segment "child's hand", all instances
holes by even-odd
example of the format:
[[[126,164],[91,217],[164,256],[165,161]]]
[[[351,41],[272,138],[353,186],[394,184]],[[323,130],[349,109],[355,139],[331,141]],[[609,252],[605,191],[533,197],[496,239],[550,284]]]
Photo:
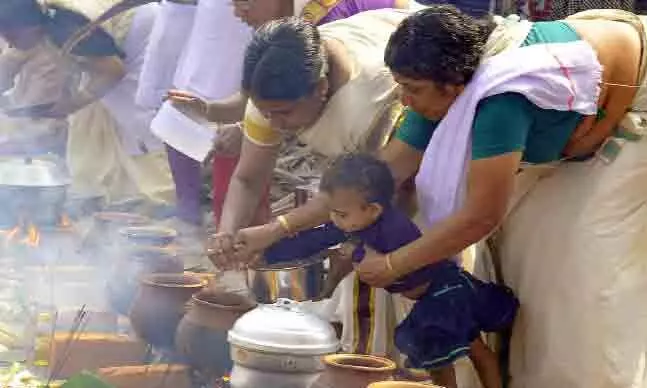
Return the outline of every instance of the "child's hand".
[[[381,254],[368,247],[365,247],[366,253],[363,260],[360,264],[355,265],[355,269],[362,281],[373,287],[380,288],[384,288],[395,282],[399,277],[395,270],[389,269],[386,255]]]
[[[345,242],[337,249],[335,249],[333,254],[331,254],[331,259],[339,263],[348,263],[352,262],[353,258],[353,253],[357,246],[355,243],[349,242]]]

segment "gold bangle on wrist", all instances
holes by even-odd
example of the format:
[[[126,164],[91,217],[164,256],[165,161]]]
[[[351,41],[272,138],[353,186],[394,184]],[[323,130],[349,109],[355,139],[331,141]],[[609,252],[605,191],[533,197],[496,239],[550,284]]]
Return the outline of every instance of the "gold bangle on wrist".
[[[287,216],[282,215],[277,217],[277,220],[287,235],[291,237],[292,235],[293,237],[293,233],[292,231],[289,223],[286,217]]]
[[[390,254],[386,254],[385,257],[386,266],[389,271],[393,272],[394,269],[392,263],[391,258],[391,254],[389,253]]]

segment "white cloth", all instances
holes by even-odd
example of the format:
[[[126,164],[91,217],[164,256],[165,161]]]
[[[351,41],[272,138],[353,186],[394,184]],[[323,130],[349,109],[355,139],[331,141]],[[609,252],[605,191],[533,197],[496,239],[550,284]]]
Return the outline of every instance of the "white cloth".
[[[471,137],[472,125],[479,101],[486,97],[506,92],[516,92],[522,94],[540,108],[567,111],[575,111],[587,115],[596,114],[602,69],[595,52],[589,44],[583,41],[536,45],[509,50],[485,60],[479,67],[472,80],[454,102],[434,133],[431,141],[424,154],[420,169],[416,178],[416,188],[420,206],[428,227],[458,211],[463,205],[468,164],[471,159]],[[569,76],[564,75],[565,69]]]
[[[414,302],[399,295],[389,294],[385,289],[374,289],[371,301],[375,319],[371,323],[370,338],[368,338],[368,350],[372,355],[386,356],[396,361],[402,361],[393,343],[393,330],[408,314]],[[342,352],[354,352],[358,335],[357,331],[358,327],[355,321],[356,313],[354,304],[356,292],[355,288],[357,281],[357,272],[352,272],[343,279],[335,290],[331,298],[323,301],[315,302],[305,302],[301,304],[304,309],[332,322],[338,322],[342,324],[341,348]]]
[[[230,3],[219,0],[200,0],[195,20],[186,52],[182,59],[174,80],[175,86],[181,89],[193,92],[206,99],[213,100],[221,99],[232,95],[240,90],[242,75],[242,67],[245,49],[252,36],[252,29],[234,16]]]
[[[198,5],[193,27],[187,46],[177,70],[174,81],[175,87],[192,92],[205,99],[212,100],[222,99],[231,96],[240,90],[244,52],[253,30],[236,18],[229,3],[221,0],[201,0]],[[159,111],[152,127],[154,133],[174,148],[201,162],[209,151],[203,147],[191,147],[196,142],[186,138],[196,136],[206,140],[203,144],[210,146],[215,135],[213,131],[201,123],[186,116],[166,101]]]
[[[138,8],[135,14],[129,31],[122,46],[125,56],[126,75],[116,86],[100,100],[112,115],[118,126],[119,137],[126,152],[132,155],[138,155],[153,151],[163,150],[163,143],[150,132],[150,124],[155,114],[155,110],[140,107],[134,102],[146,49],[151,31],[159,8],[159,4],[148,4]]]
[[[159,12],[149,40],[141,73],[136,99],[137,104],[143,107],[159,109],[166,94],[173,86],[173,81],[181,56],[184,51],[191,32],[197,7],[191,4],[182,4],[166,0],[161,3]]]

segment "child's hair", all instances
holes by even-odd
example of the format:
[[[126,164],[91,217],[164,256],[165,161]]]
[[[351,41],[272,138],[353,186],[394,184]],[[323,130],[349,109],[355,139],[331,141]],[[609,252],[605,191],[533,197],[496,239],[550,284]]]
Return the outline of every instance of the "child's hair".
[[[391,203],[395,192],[395,181],[391,172],[387,164],[371,155],[362,153],[346,154],[335,159],[323,175],[320,185],[320,190],[326,193],[330,193],[339,188],[356,190],[363,194],[367,202],[387,205]]]

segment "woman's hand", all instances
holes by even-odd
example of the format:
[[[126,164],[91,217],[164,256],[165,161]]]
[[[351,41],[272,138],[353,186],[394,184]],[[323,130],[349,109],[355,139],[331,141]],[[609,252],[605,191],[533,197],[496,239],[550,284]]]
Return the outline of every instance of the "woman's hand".
[[[361,280],[371,286],[377,288],[384,288],[395,282],[399,277],[395,269],[390,269],[387,263],[387,259],[386,255],[381,254],[367,247],[364,248],[366,252],[364,258],[355,268]]]
[[[175,90],[170,90],[166,96],[169,101],[179,110],[186,113],[193,114],[206,118],[208,115],[209,106],[207,102],[194,94],[185,91]]]
[[[224,270],[228,270],[237,267],[235,245],[235,239],[233,235],[229,233],[216,233],[208,237],[207,244],[206,253],[209,259],[217,269]]]

